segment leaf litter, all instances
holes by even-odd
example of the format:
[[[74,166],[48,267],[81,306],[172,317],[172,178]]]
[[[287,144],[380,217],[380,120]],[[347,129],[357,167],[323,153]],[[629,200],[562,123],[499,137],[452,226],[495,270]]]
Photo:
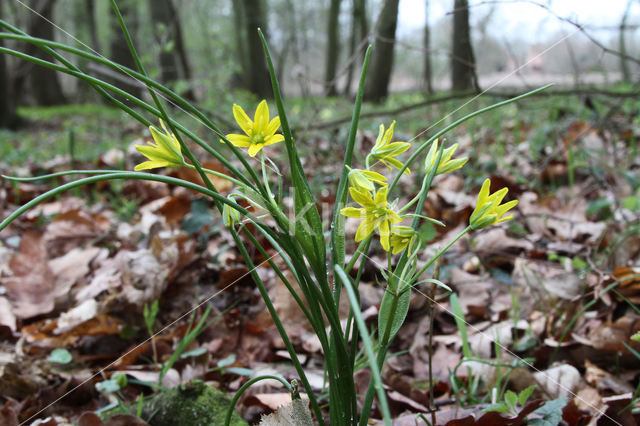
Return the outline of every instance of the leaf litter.
[[[512,225],[480,231],[459,241],[442,261],[440,279],[457,293],[469,328],[469,344],[474,359],[462,359],[461,336],[443,290],[437,290],[432,336],[429,324],[428,285],[420,284],[412,296],[409,315],[394,344],[396,356],[390,358],[382,374],[396,425],[425,423],[435,408],[436,424],[455,425],[521,424],[525,417],[534,424],[551,424],[561,418],[570,426],[606,418],[623,424],[636,418],[631,410],[640,373],[635,355],[640,346],[629,337],[640,329],[639,315],[632,305],[640,301],[640,210],[630,200],[639,193],[609,165],[596,164],[607,172],[603,176],[582,166],[569,181],[568,149],[605,150],[608,137],[590,124],[576,120],[569,124],[559,147],[545,161],[525,161],[526,141],[507,147],[503,162],[518,169],[491,177],[521,201]],[[215,310],[204,332],[186,349],[195,355],[181,358],[163,375],[162,384],[169,388],[196,378],[230,394],[248,378],[269,372],[295,379],[295,372],[244,263],[211,205],[190,191],[151,182],[134,181],[109,185],[102,183],[42,205],[24,215],[2,233],[0,251],[0,424],[16,425],[53,403],[37,416],[43,424],[148,424],[130,415],[114,416],[106,423],[89,412],[109,403],[109,396],[97,391],[95,385],[119,373],[130,379],[120,396],[130,401],[152,390],[140,383],[156,383],[161,376],[150,360],[155,356],[166,362],[201,311],[183,315],[202,302]],[[442,219],[448,228],[427,230],[434,247],[442,246],[468,221],[479,185],[455,173],[437,177],[424,209],[426,215]],[[281,281],[265,262],[258,267],[284,325],[317,391],[322,390],[322,350]],[[253,422],[288,402],[279,383],[252,386],[241,400],[240,413]],[[385,256],[373,249],[360,284],[365,318],[374,322],[382,293],[376,264],[386,265]],[[534,398],[515,416],[483,411],[492,401],[492,389],[520,391],[535,384]],[[4,214],[48,189],[45,185],[21,183],[13,190],[2,189]],[[144,305],[159,300],[161,304],[150,341],[142,316]],[[67,349],[73,360],[62,367],[46,360],[54,349]],[[356,386],[364,391],[370,378],[367,369],[356,371]],[[127,157],[116,151],[103,155],[103,165],[119,163]],[[190,170],[177,169],[176,176],[201,184],[200,178]],[[463,390],[475,380],[480,380],[475,395]],[[224,194],[232,189],[223,181],[213,177]],[[232,365],[218,368],[218,363],[233,354]],[[224,173],[224,167],[210,162],[204,166]],[[134,207],[112,202],[119,198],[132,201]],[[346,231],[353,236],[356,226],[348,219]],[[469,140],[460,142],[462,151],[472,149]],[[265,259],[258,253],[253,253],[257,265]],[[87,379],[78,392],[66,393]],[[319,163],[318,167],[330,174],[332,168]],[[403,183],[409,200],[412,186]],[[331,161],[326,158],[309,157],[309,161]],[[53,171],[40,166],[38,173]],[[58,161],[49,167],[65,167]]]

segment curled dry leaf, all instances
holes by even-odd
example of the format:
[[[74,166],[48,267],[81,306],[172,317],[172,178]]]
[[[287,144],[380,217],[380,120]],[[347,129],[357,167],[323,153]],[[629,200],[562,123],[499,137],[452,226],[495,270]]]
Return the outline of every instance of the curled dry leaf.
[[[531,261],[522,258],[518,258],[515,263],[512,278],[515,282],[523,286],[528,286],[543,293],[547,293],[560,299],[571,300],[577,296],[582,295],[585,282],[575,272],[567,271],[560,265],[549,262],[539,262]]]
[[[77,197],[67,196],[62,199],[47,203],[43,203],[36,207],[26,212],[23,216],[28,220],[34,221],[43,216],[48,217],[61,214],[73,210],[77,210],[86,207],[86,201]]]
[[[606,285],[611,284],[615,280],[619,282],[619,284],[616,288],[621,294],[635,304],[640,304],[640,267],[636,268],[630,267],[618,266],[613,270],[612,279],[607,282]]]
[[[101,253],[108,253],[108,250],[96,247],[78,248],[73,249],[64,255],[53,259],[49,260],[48,265],[54,276],[55,280],[55,290],[54,295],[56,299],[61,298],[67,298],[70,288],[90,272],[90,263]]]
[[[630,340],[631,335],[640,330],[640,319],[629,316],[625,316],[620,318],[613,323],[608,322],[593,330],[589,334],[589,339],[594,348],[604,351],[618,353],[629,353],[625,346],[625,342],[640,351],[640,342],[635,342]]]
[[[136,251],[120,251],[116,257],[119,263],[119,268],[122,281],[122,293],[125,300],[130,303],[139,307],[154,300],[158,299],[167,285],[166,278],[169,272],[169,268],[159,262],[150,250],[146,249],[140,249]]]
[[[95,317],[98,312],[98,303],[93,299],[89,299],[72,309],[60,315],[57,321],[57,326],[52,333],[57,334],[61,334],[72,329],[78,325]]]
[[[564,364],[559,366],[553,367],[547,370],[534,373],[533,375],[536,380],[549,399],[556,399],[562,397],[571,398],[573,395],[582,384],[582,380],[580,372],[574,367],[568,364]]]
[[[16,317],[12,311],[11,305],[5,296],[0,296],[0,325],[8,327],[11,331],[15,332],[17,325],[16,321]]]
[[[290,400],[287,405],[283,405],[275,412],[266,416],[263,416],[260,422],[260,426],[312,426],[315,424],[312,419],[307,400],[297,399],[292,401]],[[290,395],[286,394],[291,399]]]
[[[55,290],[54,276],[47,264],[47,254],[41,233],[28,230],[24,234],[20,242],[19,252],[12,256],[9,265],[13,276],[4,278],[0,281],[6,288],[8,297],[11,302],[15,316],[24,319],[51,312],[54,308]]]

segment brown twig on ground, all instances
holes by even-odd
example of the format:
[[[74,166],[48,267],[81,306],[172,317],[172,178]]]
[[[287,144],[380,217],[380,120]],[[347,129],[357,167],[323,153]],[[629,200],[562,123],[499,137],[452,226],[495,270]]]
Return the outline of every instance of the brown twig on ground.
[[[466,92],[462,93],[451,93],[440,96],[429,98],[421,102],[405,105],[397,108],[386,110],[368,112],[360,115],[360,119],[364,119],[385,116],[391,116],[396,115],[431,105],[458,99],[467,98],[477,94],[473,92]],[[618,98],[636,98],[640,96],[640,91],[632,91],[624,92],[601,89],[597,88],[587,87],[583,88],[559,89],[540,92],[530,97],[568,96],[572,95],[579,96],[602,96]],[[312,125],[304,126],[304,130],[324,130],[339,126],[349,122],[353,119],[350,115],[340,118]],[[518,96],[522,93],[510,92],[487,92],[484,94],[490,97],[509,99]]]

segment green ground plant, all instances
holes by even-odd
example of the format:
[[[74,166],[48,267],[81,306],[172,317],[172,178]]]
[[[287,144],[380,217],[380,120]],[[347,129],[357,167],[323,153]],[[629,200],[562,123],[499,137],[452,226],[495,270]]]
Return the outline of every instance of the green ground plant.
[[[317,205],[318,197],[312,192],[293,136],[267,44],[260,31],[270,73],[277,115],[271,116],[267,102],[261,100],[251,118],[240,105],[234,105],[232,113],[242,133],[225,134],[203,112],[169,89],[148,77],[115,1],[112,5],[137,66],[137,70],[125,68],[102,57],[71,46],[32,37],[4,21],[0,24],[5,30],[0,37],[33,44],[51,55],[57,61],[48,61],[0,46],[0,52],[66,73],[85,81],[120,109],[150,129],[154,142],[136,147],[148,160],[136,166],[134,171],[71,171],[33,178],[38,179],[85,174],[92,176],[70,181],[28,202],[0,223],[0,231],[21,214],[49,198],[79,186],[106,180],[150,180],[191,189],[211,199],[231,234],[246,263],[290,356],[317,422],[322,425],[327,424],[327,418],[321,407],[328,402],[328,418],[332,425],[367,425],[375,396],[385,424],[391,425],[391,417],[380,374],[390,347],[408,312],[411,289],[418,283],[427,282],[451,290],[437,279],[423,277],[438,258],[467,233],[512,219],[507,212],[517,204],[516,200],[504,202],[506,187],[491,193],[491,180],[485,179],[468,226],[419,268],[417,259],[427,246],[418,229],[425,223],[444,226],[439,220],[424,216],[422,210],[434,177],[462,167],[467,158],[454,158],[456,146],[438,145],[438,139],[465,121],[543,90],[548,86],[480,109],[446,125],[427,139],[414,145],[393,140],[395,121],[387,127],[380,125],[377,142],[361,164],[355,164],[354,153],[370,50],[366,54],[347,138],[346,147],[329,228],[325,229]],[[276,311],[248,250],[248,246],[255,246],[287,287],[319,339],[324,354],[328,399],[323,401],[314,393],[305,371]],[[375,345],[360,310],[358,286],[365,262],[377,232],[380,247],[387,253],[387,267],[380,270],[386,281],[386,287],[379,311]],[[147,85],[153,105],[82,71],[59,52],[65,52],[126,73]],[[214,132],[217,140],[209,144],[177,120],[164,100],[179,106]],[[400,207],[393,195],[400,179],[418,169],[423,177],[417,196]],[[359,400],[354,380],[360,342],[373,377],[363,400]],[[203,186],[172,177],[140,171],[168,167],[186,167],[196,170],[204,182]],[[189,138],[227,168],[229,175],[203,168],[187,143]],[[269,242],[291,273],[288,279],[248,227],[250,223]],[[201,330],[208,312],[190,332],[162,369],[162,376]],[[361,221],[354,239],[359,244],[347,262],[346,216]],[[280,143],[285,145],[288,174],[284,176],[269,156],[270,146]],[[223,196],[209,179],[209,175],[228,180],[235,186],[231,196]],[[344,288],[350,304],[346,328],[342,327],[338,309]],[[250,211],[238,203],[239,198],[248,201],[256,210]],[[265,376],[250,380],[240,389],[234,400],[251,384]],[[286,209],[285,195],[293,197],[293,210]],[[288,385],[294,399],[298,398],[296,386]],[[240,165],[227,159],[229,150]],[[405,160],[400,159],[409,148],[414,148]],[[118,99],[126,96],[129,102],[125,104]],[[357,206],[349,206],[349,197]],[[30,180],[6,177],[10,180]]]

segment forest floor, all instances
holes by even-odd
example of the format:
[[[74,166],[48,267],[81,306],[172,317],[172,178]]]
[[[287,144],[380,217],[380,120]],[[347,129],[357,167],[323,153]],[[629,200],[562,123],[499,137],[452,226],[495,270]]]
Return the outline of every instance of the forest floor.
[[[466,225],[482,181],[489,176],[496,188],[508,187],[510,196],[519,200],[512,222],[473,233],[457,242],[442,260],[439,279],[454,290],[467,324],[456,323],[448,292],[436,290],[433,330],[430,336],[430,284],[415,287],[407,320],[398,334],[382,376],[396,425],[428,424],[433,406],[437,424],[463,425],[518,424],[526,417],[530,424],[622,424],[634,424],[640,417],[640,343],[629,338],[640,329],[640,129],[638,101],[596,97],[532,99],[477,119],[449,134],[447,141],[460,144],[456,155],[470,157],[469,168],[437,177],[425,205],[425,214],[446,223],[445,231],[427,226],[422,230],[431,243],[424,256],[443,246]],[[144,180],[90,184],[50,199],[16,219],[0,237],[0,424],[60,425],[79,421],[83,425],[105,424],[90,413],[106,406],[120,411],[122,424],[159,424],[143,415],[134,422],[137,400],[198,378],[231,396],[251,375],[276,374],[295,379],[288,355],[233,239],[208,201],[190,191]],[[147,131],[114,111],[82,106],[62,110],[28,109],[29,124],[18,132],[3,132],[1,174],[32,176],[73,169],[132,169],[140,160],[132,146],[150,138]],[[323,393],[322,349],[281,281],[256,250],[253,259],[317,394]],[[330,213],[346,131],[329,129],[299,133],[297,143],[314,191],[322,194],[324,218]],[[377,265],[386,265],[386,254],[376,245],[371,249],[359,288],[364,315],[374,325],[385,281]],[[250,423],[290,399],[286,389],[274,381],[251,386],[236,409]],[[16,184],[0,179],[0,217],[4,218],[18,207],[67,179]],[[396,139],[410,138],[455,106],[448,104],[413,111],[397,117]],[[378,119],[362,122],[356,162],[361,160],[374,141]],[[403,181],[401,203],[416,195],[420,172]],[[198,177],[188,169],[159,170],[200,184]],[[363,394],[370,379],[366,367],[356,373],[357,387]],[[167,363],[178,348],[182,351],[165,372],[154,366],[153,359]],[[196,323],[205,327],[188,345],[180,346]],[[325,108],[316,108],[313,121],[332,120]],[[274,162],[284,164],[283,146],[274,146]],[[492,403],[501,403],[502,414],[482,412]],[[530,398],[513,396],[534,385]],[[215,182],[222,192],[232,190],[223,180]],[[353,235],[358,222],[347,222],[348,235]],[[146,312],[158,301],[158,314]]]

